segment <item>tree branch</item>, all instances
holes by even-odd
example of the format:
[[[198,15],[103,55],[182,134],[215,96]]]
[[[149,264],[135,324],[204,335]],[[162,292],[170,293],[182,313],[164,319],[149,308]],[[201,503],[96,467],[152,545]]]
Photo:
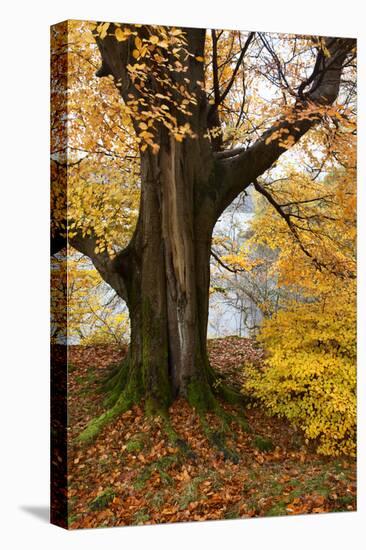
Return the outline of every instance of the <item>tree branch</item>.
[[[222,261],[219,255],[217,254],[211,249],[211,256],[226,270],[232,273],[236,273],[245,272],[246,270],[238,268],[234,268],[230,267]]]
[[[221,186],[217,199],[217,218],[238,194],[274,164],[281,155],[289,148],[285,142],[290,137],[292,147],[311,128],[320,122],[322,117],[321,107],[332,104],[338,96],[344,62],[356,44],[355,39],[327,38],[325,42],[329,55],[323,63],[318,62],[320,56],[323,60],[323,52],[319,51],[316,64],[319,68],[318,74],[312,77],[312,86],[304,101],[299,97],[290,111],[281,118],[256,141],[253,145],[233,156],[225,152],[219,153],[216,159],[217,176],[220,178]]]
[[[234,82],[238,71],[242,63],[244,57],[249,47],[249,46],[255,35],[255,32],[251,32],[248,37],[242,49],[231,77],[230,80],[222,94],[220,94],[218,78],[217,69],[217,44],[216,35],[214,41],[214,33],[213,36],[213,65],[214,87],[214,93],[215,101],[213,105],[209,108],[208,118],[210,118],[214,112],[218,107],[224,101],[232,86]],[[212,31],[213,33],[216,31]]]
[[[255,180],[253,183],[253,185],[257,192],[263,195],[285,221],[291,232],[295,238],[304,254],[313,261],[320,267],[318,263],[303,245],[299,236],[297,230],[294,225],[291,221],[291,215],[285,212],[282,207],[266,189]]]
[[[253,185],[256,191],[263,195],[267,200],[284,220],[303,253],[312,261],[317,270],[321,271],[324,269],[339,277],[344,278],[344,274],[337,271],[330,265],[328,265],[316,258],[304,245],[298,232],[298,227],[293,223],[291,219],[294,215],[284,211],[282,206],[276,201],[272,194],[267,191],[264,186],[260,185],[255,179]],[[355,278],[354,274],[350,273],[346,273],[349,278]]]
[[[97,271],[98,271],[104,281],[110,285],[121,298],[127,302],[128,300],[127,291],[125,281],[126,273],[123,272],[122,267],[122,259],[127,253],[128,247],[119,254],[118,254],[116,258],[111,259],[106,251],[98,253],[94,252],[98,242],[95,237],[84,237],[80,234],[68,239],[70,245],[81,253],[89,257]],[[127,264],[123,263],[125,269]]]
[[[245,151],[247,149],[243,146],[239,146],[232,149],[230,149],[223,151],[218,151],[214,153],[214,155],[216,159],[220,159],[231,158]]]
[[[52,256],[58,253],[64,248],[67,246],[67,242],[66,237],[59,235],[61,234],[52,235],[51,233],[50,246],[50,255]]]

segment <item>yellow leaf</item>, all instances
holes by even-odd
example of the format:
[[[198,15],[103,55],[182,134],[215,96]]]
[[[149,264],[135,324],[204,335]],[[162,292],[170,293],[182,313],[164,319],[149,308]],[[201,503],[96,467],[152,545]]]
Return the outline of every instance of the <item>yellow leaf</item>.
[[[163,40],[159,42],[158,41],[158,45],[163,48],[167,49],[169,46],[167,41]]]
[[[110,23],[103,23],[99,28],[99,34],[101,39],[104,39],[106,37],[108,29],[110,25]]]
[[[123,41],[127,39],[130,33],[128,32],[124,32],[122,29],[118,28],[117,28],[115,32],[115,36],[118,41]]]

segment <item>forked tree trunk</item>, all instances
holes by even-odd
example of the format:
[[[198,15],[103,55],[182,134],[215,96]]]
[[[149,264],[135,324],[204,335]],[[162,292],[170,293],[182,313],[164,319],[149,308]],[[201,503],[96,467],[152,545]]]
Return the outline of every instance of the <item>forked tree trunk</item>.
[[[215,163],[212,148],[207,135],[207,120],[208,104],[206,93],[198,83],[204,81],[204,65],[205,29],[186,29],[187,49],[191,55],[182,54],[181,63],[186,69],[173,75],[176,87],[169,91],[172,102],[178,107],[182,99],[179,89],[185,89],[196,100],[190,106],[191,114],[187,117],[178,108],[172,107],[169,113],[181,124],[188,123],[195,137],[178,142],[163,123],[155,127],[155,141],[159,146],[158,154],[153,154],[150,148],[141,153],[141,198],[139,216],[135,233],[127,250],[115,267],[116,274],[123,278],[124,293],[129,308],[131,324],[131,342],[121,387],[128,399],[145,398],[148,408],[157,409],[164,407],[177,396],[185,396],[191,401],[200,399],[201,405],[208,406],[212,395],[210,389],[213,379],[207,356],[206,337],[207,332],[211,237],[217,214],[215,187]],[[126,103],[131,96],[140,98],[140,91],[131,80],[126,67],[135,62],[131,54],[134,40],[118,43],[111,35],[102,40],[96,37],[103,61],[99,76],[112,74]],[[149,76],[149,85],[154,93],[165,93],[160,87],[159,79],[152,70]],[[172,53],[165,53],[172,65],[177,61]],[[140,128],[135,121],[137,135]]]
[[[149,408],[157,409],[167,406],[176,396],[183,396],[193,400],[208,392],[213,381],[212,372],[209,366],[206,343],[210,270],[210,251],[212,230],[215,219],[212,202],[194,196],[197,188],[209,185],[213,172],[213,158],[209,153],[206,140],[187,140],[178,144],[165,130],[161,130],[161,146],[157,156],[147,151],[142,158],[142,192],[139,217],[136,230],[127,254],[118,267],[124,278],[131,323],[131,340],[129,354],[124,368],[128,370],[126,383],[135,396],[145,398]]]

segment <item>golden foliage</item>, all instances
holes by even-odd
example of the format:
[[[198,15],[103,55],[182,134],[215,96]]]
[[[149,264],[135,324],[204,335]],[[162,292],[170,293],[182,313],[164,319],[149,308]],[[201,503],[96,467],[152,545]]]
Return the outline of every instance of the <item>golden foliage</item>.
[[[303,431],[307,440],[316,440],[318,452],[325,455],[355,454],[356,408],[356,322],[355,241],[356,237],[355,142],[350,135],[345,142],[342,133],[338,140],[338,147],[332,150],[342,162],[342,168],[334,169],[320,181],[292,170],[272,190],[278,204],[288,204],[283,207],[295,229],[295,235],[284,219],[268,206],[261,203],[258,215],[253,224],[255,232],[251,242],[269,247],[278,253],[272,267],[272,276],[277,277],[279,286],[288,290],[282,309],[264,321],[258,337],[268,355],[264,368],[248,367],[245,388],[266,405],[271,413],[284,416]]]
[[[122,29],[120,24],[116,23],[112,28],[101,25],[94,29],[102,40],[108,36],[114,35],[119,42],[130,40],[134,62],[127,65],[128,74],[135,88],[135,93],[130,93],[124,105],[124,110],[135,122],[138,129],[136,140],[143,152],[150,147],[153,154],[157,154],[160,148],[156,131],[159,123],[163,124],[174,136],[177,141],[181,142],[186,136],[195,137],[189,122],[180,123],[179,119],[183,115],[187,117],[191,116],[190,107],[197,105],[196,94],[189,90],[190,80],[184,75],[187,71],[187,60],[190,58],[203,63],[203,58],[188,51],[186,38],[183,30],[174,27],[170,28],[162,26],[146,26],[147,35],[139,35],[140,25],[134,25]],[[117,81],[116,86],[121,87],[123,82]]]
[[[326,299],[304,304],[293,303],[287,308],[264,322],[259,339],[268,352],[269,356],[263,369],[248,366],[245,387],[267,406],[271,413],[283,416],[302,429],[307,440],[316,440],[318,452],[326,455],[355,454],[356,408],[356,332],[355,293],[353,287],[345,286],[340,292],[331,294]]]
[[[113,291],[109,291],[89,259],[69,248],[67,256],[53,257],[51,267],[52,307],[52,326],[53,340],[57,342],[75,340],[82,345],[90,345],[111,343],[119,345],[128,341],[129,335],[129,314],[121,309],[121,305],[116,298]]]
[[[97,246],[97,253],[107,250],[110,256],[128,243],[136,223],[140,194],[138,149],[130,115],[126,111],[113,81],[107,78],[97,78],[95,72],[100,62],[100,56],[92,32],[94,24],[80,21],[69,21],[67,30],[69,41],[64,43],[65,35],[58,27],[52,27],[52,160],[51,164],[52,174],[51,200],[52,216],[52,232],[71,238],[77,235],[95,237]],[[102,35],[108,31],[109,24],[104,24],[99,28]]]

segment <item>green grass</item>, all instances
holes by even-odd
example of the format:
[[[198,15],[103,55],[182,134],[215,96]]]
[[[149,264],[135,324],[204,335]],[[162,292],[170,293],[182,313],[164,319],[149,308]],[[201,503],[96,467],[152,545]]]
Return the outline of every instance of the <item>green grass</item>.
[[[104,491],[98,496],[90,502],[89,507],[92,511],[96,511],[101,510],[105,508],[111,503],[115,496],[115,492],[110,488],[109,488]]]
[[[342,507],[352,504],[354,500],[354,497],[351,495],[346,495],[338,497],[337,502],[340,505],[342,505]]]
[[[68,524],[69,529],[73,523],[79,518],[81,514],[72,514],[70,515],[69,515],[67,520]]]
[[[273,517],[287,515],[286,506],[287,506],[286,502],[282,501],[280,501],[273,505],[270,509],[266,511],[265,516],[269,517]]]
[[[138,433],[131,437],[128,441],[126,445],[126,451],[129,453],[139,453],[144,449],[146,441],[146,435],[141,433]]]
[[[156,491],[158,492],[151,491],[146,494],[146,498],[150,505],[154,510],[158,509],[164,504],[166,495],[166,490],[162,490],[164,491]]]
[[[137,490],[142,490],[146,483],[150,478],[154,471],[158,471],[159,474],[162,480],[165,485],[169,485],[173,483],[173,479],[166,471],[172,466],[180,461],[180,457],[177,455],[172,455],[168,456],[165,456],[153,462],[146,466],[142,471],[135,479],[133,483],[133,487]]]
[[[227,510],[226,511],[224,514],[224,519],[236,519],[240,518],[239,507],[237,504],[235,504]]]
[[[269,452],[273,450],[274,449],[274,445],[272,441],[268,438],[267,438],[260,436],[256,436],[253,442],[253,445],[259,450],[263,452]]]
[[[70,374],[75,371],[77,367],[73,364],[72,363],[68,363],[68,373],[70,373]]]
[[[275,480],[271,482],[269,490],[271,495],[276,496],[278,496],[282,494],[284,489],[283,484]]]
[[[149,521],[150,517],[147,508],[141,508],[143,509],[139,510],[134,514],[133,525],[140,525]]]
[[[199,484],[207,479],[207,476],[198,476],[187,483],[183,491],[177,500],[178,505],[180,510],[186,509],[191,502],[196,502],[200,498],[199,489]]]

